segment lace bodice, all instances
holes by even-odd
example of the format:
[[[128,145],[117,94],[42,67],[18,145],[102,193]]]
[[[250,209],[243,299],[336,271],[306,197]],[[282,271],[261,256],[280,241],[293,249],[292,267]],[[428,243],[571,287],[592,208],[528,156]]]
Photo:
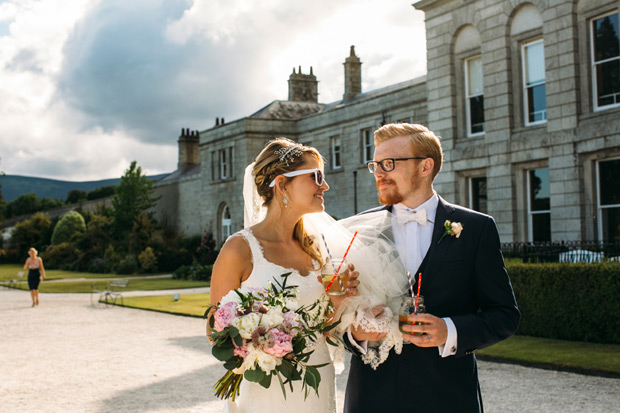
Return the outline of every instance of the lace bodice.
[[[298,270],[291,268],[286,268],[271,262],[265,259],[263,249],[258,240],[248,227],[238,233],[248,242],[252,253],[253,269],[248,279],[242,282],[242,286],[259,288],[267,286],[269,282],[280,279],[281,274],[291,273],[288,279],[287,285],[294,285],[298,286],[299,294],[299,301],[301,305],[311,304],[322,296],[323,290],[322,284],[317,279],[321,272],[317,270],[310,271],[308,275],[302,276]]]
[[[242,381],[240,393],[235,402],[228,400],[224,408],[224,413],[318,413],[336,413],[335,384],[335,375],[333,366],[326,343],[323,339],[315,344],[308,365],[329,364],[319,369],[321,379],[318,398],[312,389],[306,400],[298,382],[294,382],[294,392],[287,387],[286,400],[276,379],[267,390],[255,382]],[[283,274],[291,272],[286,285],[294,285],[298,287],[298,300],[301,305],[311,304],[321,297],[324,288],[317,278],[321,271],[310,271],[308,275],[303,276],[295,269],[282,267],[265,259],[262,247],[250,229],[246,228],[238,233],[248,242],[252,253],[253,269],[248,279],[242,282],[242,286],[247,287],[264,288]]]

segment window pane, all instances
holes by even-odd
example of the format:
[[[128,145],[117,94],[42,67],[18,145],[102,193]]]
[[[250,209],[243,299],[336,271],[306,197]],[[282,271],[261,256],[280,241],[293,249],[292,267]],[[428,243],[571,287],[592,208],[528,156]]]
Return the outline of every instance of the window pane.
[[[602,210],[603,236],[603,240],[607,242],[613,242],[620,243],[620,208],[605,208]]]
[[[528,107],[529,112],[528,115],[528,122],[534,122],[543,121],[547,119],[546,108],[546,90],[545,84],[534,86],[527,89]]]
[[[467,61],[468,77],[468,96],[472,96],[479,95],[483,94],[483,88],[482,65],[481,58],[475,58]]]
[[[538,82],[545,81],[544,47],[542,42],[536,42],[526,46],[525,50],[526,70],[526,82],[528,86]]]
[[[470,107],[470,123],[471,127],[470,132],[471,134],[484,132],[484,99],[482,95],[469,99]]]
[[[602,206],[607,205],[616,205],[620,204],[620,160],[612,160],[599,163],[600,200]]]
[[[484,177],[480,178],[471,178],[472,192],[472,209],[483,213],[487,213],[487,179]]]
[[[594,31],[593,38],[594,42],[595,62],[615,57],[619,55],[619,47],[618,14],[616,13],[593,21],[593,27]]]
[[[549,169],[545,168],[530,171],[530,199],[531,203],[530,208],[531,211],[545,211],[550,209]]]
[[[612,61],[607,62],[596,65],[596,80],[597,86],[598,106],[602,106],[620,103],[620,58]]]
[[[540,214],[533,214],[532,217],[533,237],[533,241],[551,241],[550,218],[550,213],[542,213]]]

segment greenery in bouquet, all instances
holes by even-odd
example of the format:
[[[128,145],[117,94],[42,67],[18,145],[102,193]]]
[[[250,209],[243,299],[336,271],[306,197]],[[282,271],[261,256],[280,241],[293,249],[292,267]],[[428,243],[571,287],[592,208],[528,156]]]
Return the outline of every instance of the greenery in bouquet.
[[[228,372],[214,384],[215,394],[222,399],[235,398],[239,393],[240,385],[243,379],[257,383],[266,388],[270,387],[273,376],[277,377],[285,398],[287,384],[293,392],[293,382],[300,381],[306,398],[311,387],[318,394],[318,389],[321,378],[318,369],[328,364],[309,365],[308,361],[314,350],[312,348],[321,335],[335,327],[338,323],[331,323],[327,315],[332,309],[329,299],[325,296],[310,305],[299,306],[296,286],[286,286],[288,273],[282,275],[282,283],[277,281],[266,289],[241,288],[231,291],[215,306],[208,307],[206,314],[212,334],[208,335],[213,345],[212,352],[215,358],[223,362]],[[334,341],[327,337],[328,343],[335,345]]]

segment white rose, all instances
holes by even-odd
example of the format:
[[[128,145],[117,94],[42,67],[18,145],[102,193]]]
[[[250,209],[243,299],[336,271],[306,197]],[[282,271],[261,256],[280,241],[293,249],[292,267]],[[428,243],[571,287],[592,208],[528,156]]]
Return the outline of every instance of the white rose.
[[[273,371],[276,367],[278,365],[281,363],[281,359],[275,357],[269,354],[265,353],[261,351],[257,355],[256,360],[259,366],[264,372],[268,374]]]
[[[278,307],[268,307],[268,312],[262,315],[260,323],[263,326],[268,329],[281,325],[284,320],[283,316],[282,309]]]
[[[457,238],[459,238],[463,229],[463,227],[461,223],[457,222],[454,222],[451,224],[452,232],[456,237]]]
[[[237,328],[242,338],[247,340],[251,339],[252,334],[258,326],[261,318],[259,314],[251,313],[246,315],[239,317],[233,320],[233,326]]]

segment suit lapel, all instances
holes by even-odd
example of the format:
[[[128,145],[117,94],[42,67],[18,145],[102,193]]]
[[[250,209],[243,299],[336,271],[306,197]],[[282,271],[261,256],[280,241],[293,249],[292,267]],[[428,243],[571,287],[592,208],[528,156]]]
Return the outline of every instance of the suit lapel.
[[[416,274],[423,273],[425,282],[432,279],[433,271],[438,257],[446,256],[448,247],[448,243],[445,237],[439,244],[439,242],[445,230],[444,225],[445,222],[455,210],[452,206],[440,197],[437,207],[431,243],[426,255]]]

